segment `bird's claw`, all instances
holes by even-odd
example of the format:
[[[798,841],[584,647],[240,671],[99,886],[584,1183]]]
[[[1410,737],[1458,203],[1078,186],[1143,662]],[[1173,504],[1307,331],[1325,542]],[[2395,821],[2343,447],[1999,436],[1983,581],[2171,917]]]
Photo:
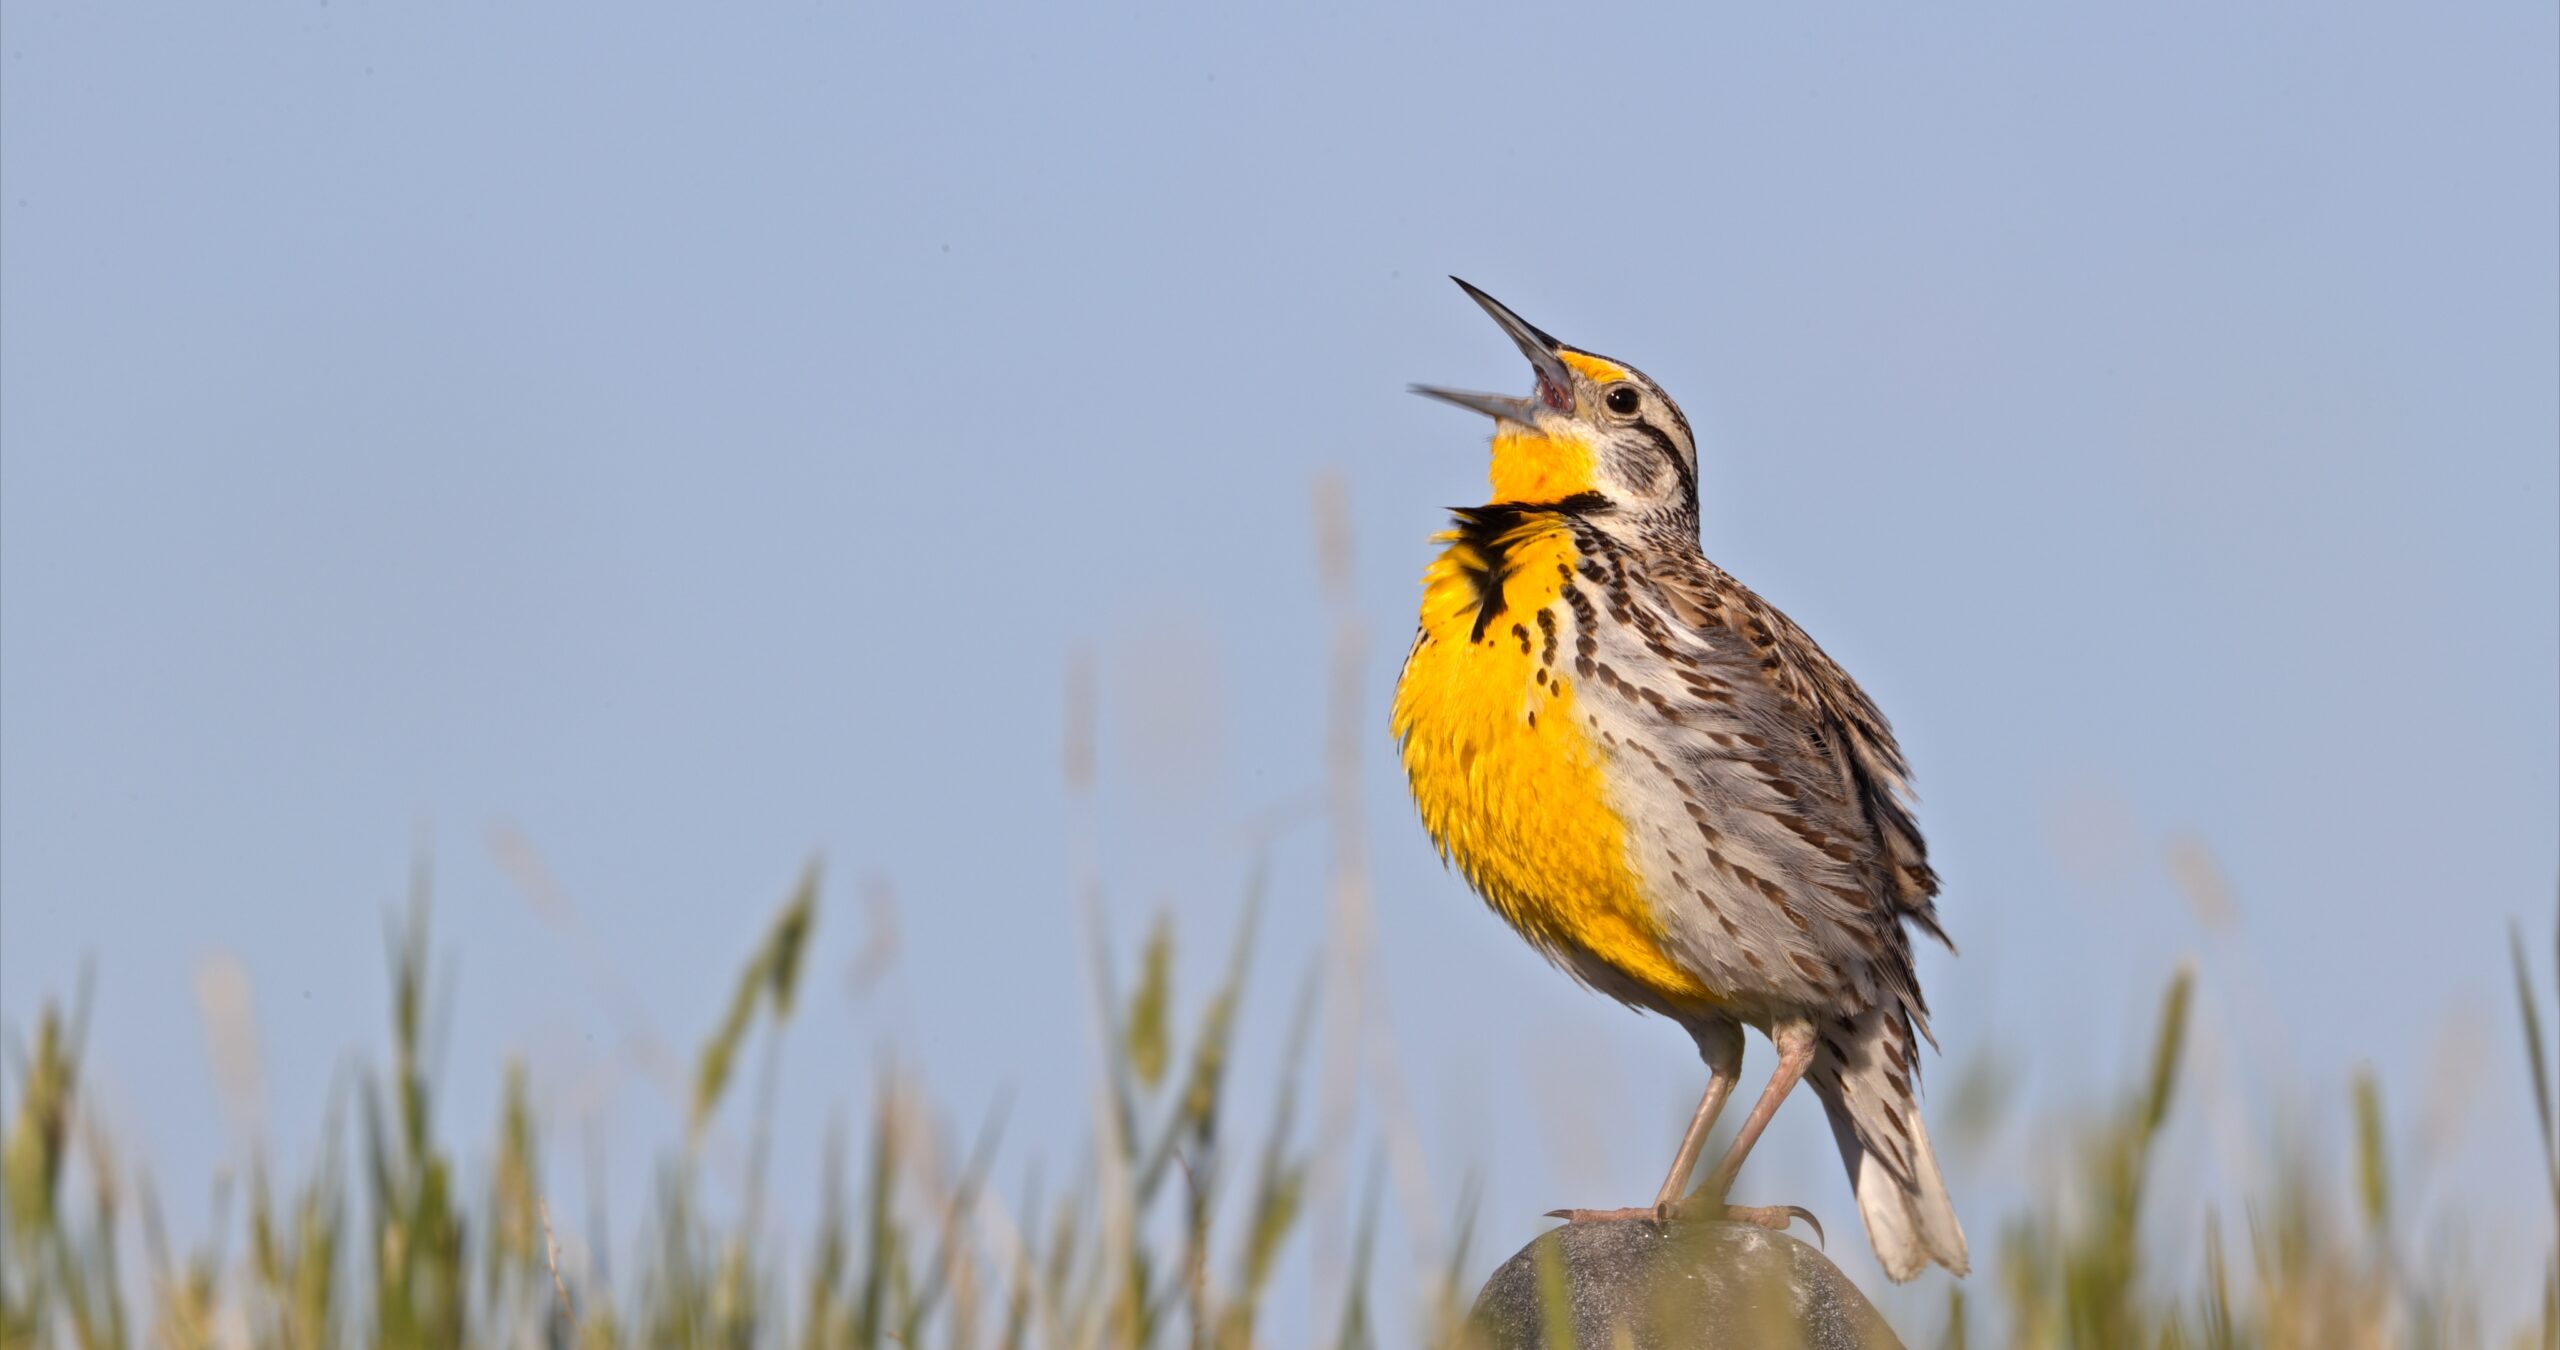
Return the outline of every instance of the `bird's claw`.
[[[1808,1209],[1793,1205],[1754,1207],[1721,1206],[1714,1216],[1727,1221],[1746,1223],[1775,1232],[1785,1232],[1793,1221],[1800,1219],[1816,1233],[1818,1246],[1827,1247],[1827,1237],[1817,1218]]]
[[[1794,1221],[1800,1219],[1815,1231],[1818,1245],[1827,1246],[1827,1237],[1818,1219],[1808,1209],[1793,1205],[1752,1207],[1703,1202],[1691,1199],[1648,1206],[1604,1210],[1567,1208],[1548,1211],[1546,1215],[1570,1223],[1649,1220],[1660,1226],[1691,1220],[1717,1220],[1742,1223],[1784,1233]]]
[[[1670,1216],[1664,1213],[1666,1206],[1648,1206],[1605,1210],[1566,1208],[1548,1211],[1546,1216],[1564,1220],[1568,1223],[1582,1223],[1648,1219],[1658,1223],[1666,1221]]]

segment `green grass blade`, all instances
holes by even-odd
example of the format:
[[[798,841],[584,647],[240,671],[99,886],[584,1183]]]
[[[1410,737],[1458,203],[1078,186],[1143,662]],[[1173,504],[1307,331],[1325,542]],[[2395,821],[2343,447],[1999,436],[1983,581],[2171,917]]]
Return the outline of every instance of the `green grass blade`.
[[[1544,1324],[1540,1345],[1551,1350],[1575,1350],[1577,1340],[1568,1274],[1563,1259],[1561,1241],[1551,1235],[1540,1239],[1532,1248],[1538,1281],[1540,1309]]]
[[[765,963],[774,1014],[778,1022],[790,1020],[809,937],[814,925],[822,875],[821,860],[813,856],[805,866],[802,874],[767,935]]]
[[[1142,954],[1140,979],[1124,1021],[1128,1063],[1140,1084],[1151,1091],[1162,1083],[1170,1056],[1171,963],[1173,952],[1173,937],[1170,913],[1158,913]]]
[[[2172,1100],[2189,1014],[2195,976],[2192,965],[2181,965],[2164,996],[2140,1118],[2144,1140],[2156,1135],[2165,1121]]]
[[[2519,1010],[2526,1044],[2534,1105],[2548,1169],[2560,1153],[2554,1149],[2554,1111],[2542,1024],[2520,925],[2511,923],[2510,933],[2513,970]]]
[[[2385,1131],[2379,1084],[2369,1066],[2357,1072],[2352,1087],[2356,1142],[2358,1193],[2368,1228],[2378,1237],[2388,1237],[2390,1203],[2388,1165],[2385,1144]]]

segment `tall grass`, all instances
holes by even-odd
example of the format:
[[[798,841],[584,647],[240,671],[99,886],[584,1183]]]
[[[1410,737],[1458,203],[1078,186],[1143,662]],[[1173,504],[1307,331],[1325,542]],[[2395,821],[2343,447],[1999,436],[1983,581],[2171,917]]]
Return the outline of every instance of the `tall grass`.
[[[357,1089],[352,1167],[337,1120],[288,1186],[254,1166],[240,1220],[173,1254],[151,1201],[81,1089],[85,998],[46,1003],[12,1053],[0,1269],[0,1346],[517,1345],[569,1347],[1258,1346],[1282,1253],[1303,1237],[1309,1175],[1321,1149],[1298,1121],[1316,983],[1302,982],[1271,1115],[1241,1128],[1229,1112],[1232,1045],[1254,963],[1258,881],[1218,986],[1191,1024],[1177,1025],[1169,990],[1174,931],[1159,919],[1108,1006],[1103,1136],[1075,1186],[1004,1215],[986,1205],[993,1124],[953,1162],[911,1080],[884,1075],[858,1138],[833,1137],[815,1226],[788,1252],[773,1250],[759,1211],[776,1039],[788,1028],[823,890],[814,868],[781,906],[695,1059],[689,1132],[664,1160],[658,1190],[638,1237],[640,1278],[615,1290],[564,1273],[522,1064],[506,1065],[487,1174],[466,1183],[451,1143],[437,1135],[427,1051],[431,940],[423,891],[390,934],[388,1060]],[[2195,975],[2182,969],[2166,982],[2148,1056],[2117,1106],[2073,1125],[2070,1181],[1999,1224],[1996,1264],[1953,1296],[1942,1326],[1903,1328],[1913,1344],[2127,1347],[2458,1346],[2487,1344],[2473,1294],[2398,1252],[2381,1089],[2366,1073],[2347,1092],[2351,1165],[2325,1178],[2290,1156],[2268,1192],[2244,1198],[2236,1251],[2216,1214],[2160,1215],[2153,1156],[2178,1107]],[[749,1200],[735,1219],[714,1219],[698,1193],[702,1138],[714,1116],[750,1111]],[[2543,999],[2518,936],[2516,994],[2556,1215],[2560,1213],[2560,1163]],[[1371,1243],[1377,1186],[1372,1178],[1346,1292],[1312,1323],[1336,1346],[1375,1344],[1381,1322]],[[1470,1265],[1463,1243],[1448,1266],[1391,1282],[1435,1344],[1451,1342],[1480,1269]],[[2546,1259],[2541,1316],[2504,1343],[2550,1346],[2560,1321],[2560,1264]],[[144,1278],[127,1284],[128,1211],[143,1213]],[[739,1078],[761,1042],[763,1087],[743,1106]],[[2203,1241],[2144,1241],[2147,1226]]]
[[[1390,1181],[1428,1218],[1404,1086],[1369,969],[1359,782],[1361,634],[1346,597],[1347,535],[1335,492],[1320,508],[1337,626],[1328,740],[1331,933],[1322,966],[1283,986],[1288,1036],[1261,1119],[1238,1119],[1235,1048],[1252,987],[1273,977],[1256,935],[1268,880],[1255,869],[1216,988],[1186,1023],[1171,993],[1177,936],[1163,917],[1127,950],[1108,936],[1088,825],[1073,880],[1087,906],[1101,1063],[1090,1142],[1064,1185],[1001,1203],[987,1185],[1003,1121],[954,1140],[910,1074],[881,1072],[859,1123],[831,1134],[812,1226],[786,1243],[763,1201],[778,1075],[827,887],[813,864],[783,900],[692,1059],[684,1137],[669,1144],[635,1231],[563,1227],[522,1063],[480,1068],[503,1084],[485,1173],[468,1175],[438,1125],[429,1029],[439,1024],[426,868],[387,941],[388,1056],[335,1098],[315,1156],[252,1163],[236,1215],[218,1204],[212,1230],[181,1252],[160,1223],[153,1193],[83,1089],[87,980],[9,1036],[0,1204],[0,1350],[23,1346],[750,1347],[1185,1347],[1238,1350],[1269,1343],[1268,1312],[1341,1348],[1409,1338],[1454,1345],[1472,1292],[1499,1253],[1476,1254],[1471,1192],[1407,1271],[1375,1270],[1377,1214]],[[1997,1255],[1936,1314],[1902,1319],[1910,1344],[2154,1347],[2462,1346],[2492,1343],[2474,1290],[2403,1247],[2380,1084],[2360,1075],[2340,1103],[2352,1161],[2332,1175],[2302,1132],[2265,1142],[2272,1182],[2228,1211],[2194,1205],[2161,1186],[2156,1156],[2181,1105],[2198,976],[2186,968],[2167,975],[2149,1050],[2114,1104],[2029,1125],[2072,1159],[2063,1176],[1987,1227]],[[2560,1145],[2542,985],[2519,933],[2512,937],[2516,992],[2554,1219],[2560,1221]],[[704,1155],[719,1123],[744,1119],[745,1202],[729,1211],[705,1203]],[[1087,821],[1094,778],[1089,674],[1071,673],[1066,787]],[[2560,1348],[2560,1246],[2552,1248],[2538,1317],[2498,1343]],[[1366,1097],[1386,1124],[1385,1165],[1357,1174],[1346,1125]],[[561,1263],[564,1233],[589,1252],[631,1243],[631,1280]],[[520,840],[498,841],[540,908],[560,907]],[[1307,1288],[1279,1283],[1291,1249],[1312,1248]],[[1997,1110],[1959,1081],[1953,1118]],[[1356,1234],[1347,1252],[1318,1244],[1310,1231]]]

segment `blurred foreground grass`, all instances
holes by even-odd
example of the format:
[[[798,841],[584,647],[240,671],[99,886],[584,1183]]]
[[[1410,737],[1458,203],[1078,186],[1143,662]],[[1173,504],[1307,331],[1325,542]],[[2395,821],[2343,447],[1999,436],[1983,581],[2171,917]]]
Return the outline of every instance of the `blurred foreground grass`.
[[[335,1118],[324,1151],[280,1183],[261,1161],[245,1181],[245,1221],[185,1253],[171,1251],[152,1194],[83,1097],[80,1059],[85,998],[47,1004],[12,1052],[0,1267],[0,1346],[328,1345],[1245,1347],[1266,1342],[1261,1317],[1282,1250],[1296,1240],[1316,1149],[1297,1120],[1297,1086],[1316,990],[1303,989],[1273,1115],[1242,1135],[1228,1118],[1229,1050],[1254,956],[1253,896],[1221,983],[1192,1027],[1172,1024],[1170,927],[1157,923],[1136,962],[1112,1000],[1100,1134],[1075,1186],[1009,1214],[987,1197],[992,1126],[955,1163],[911,1083],[884,1077],[859,1140],[834,1139],[816,1229],[780,1251],[761,1200],[775,1039],[789,1023],[821,891],[814,868],[782,906],[695,1063],[690,1131],[669,1157],[639,1240],[638,1280],[612,1288],[563,1272],[523,1066],[508,1065],[488,1175],[466,1185],[452,1143],[437,1136],[425,1053],[430,945],[423,889],[390,939],[391,1051],[388,1066],[355,1090],[352,1166]],[[1941,1322],[1901,1328],[1911,1344],[2140,1347],[2554,1345],[2560,1269],[2547,1260],[2537,1324],[2495,1333],[2463,1280],[2401,1254],[2378,1085],[2364,1074],[2342,1104],[2354,1145],[2345,1175],[2323,1177],[2302,1161],[2317,1151],[2279,1141],[2270,1191],[2245,1198],[2245,1248],[2226,1251],[2217,1215],[2160,1215],[2151,1172],[2156,1143],[2177,1105],[2194,976],[2182,970],[2167,982],[2145,1071],[2114,1108],[2039,1133],[2069,1132],[2070,1180],[2011,1216],[1979,1224],[1978,1275],[1953,1291]],[[765,1051],[744,1206],[733,1219],[711,1218],[698,1186],[704,1140],[760,1034]],[[1436,1344],[1450,1344],[1481,1271],[1470,1263],[1463,1212],[1450,1261],[1394,1287],[1420,1304],[1414,1324]],[[2514,939],[2516,991],[2555,1208],[2560,1208],[2560,1166],[2541,1002],[2520,935]],[[1344,1347],[1376,1343],[1368,1221],[1363,1223],[1343,1301],[1305,1321]],[[140,1211],[142,1278],[128,1279],[126,1227]],[[2201,1260],[2180,1242],[2145,1241],[2145,1230],[2193,1233],[2201,1221]]]
[[[1325,735],[1331,904],[1325,965],[1296,988],[1286,1052],[1265,1068],[1270,1092],[1236,1093],[1232,1054],[1248,988],[1273,958],[1256,946],[1263,882],[1256,871],[1220,980],[1189,1026],[1176,1024],[1171,922],[1158,918],[1124,981],[1101,918],[1099,870],[1087,837],[1075,884],[1088,901],[1101,1056],[1091,1138],[1066,1187],[1001,1198],[988,1187],[1001,1121],[961,1147],[910,1075],[882,1073],[857,1128],[830,1136],[814,1229],[791,1236],[763,1202],[781,1038],[792,1021],[823,893],[814,864],[780,906],[694,1061],[684,1139],[668,1148],[637,1233],[565,1229],[551,1207],[526,1068],[508,1063],[485,1173],[468,1177],[437,1125],[428,1032],[452,1011],[433,1007],[425,866],[388,941],[392,1031],[387,1064],[332,1102],[320,1152],[276,1174],[260,1155],[237,1188],[217,1177],[213,1231],[192,1249],[174,1250],[150,1184],[82,1089],[87,984],[11,1034],[0,1086],[0,1348],[161,1346],[897,1347],[1246,1350],[1282,1335],[1350,1349],[1389,1342],[1455,1346],[1477,1283],[1506,1252],[1474,1252],[1472,1186],[1419,1268],[1382,1276],[1373,1257],[1381,1188],[1350,1125],[1363,1081],[1380,1097],[1400,1181],[1420,1172],[1392,1041],[1365,1018],[1368,926],[1360,823],[1362,631],[1350,601],[1347,517],[1338,480],[1319,483],[1317,556],[1336,619]],[[2184,969],[2168,978],[2143,1071],[2118,1102],[2052,1119],[2008,1123],[1996,1058],[1956,1065],[1941,1127],[1957,1145],[2015,1128],[2069,1160],[2008,1215],[1967,1208],[1977,1270],[1936,1309],[1909,1298],[1882,1300],[1911,1346],[2274,1347],[2560,1346],[2560,1243],[2544,1250],[2540,1309],[2527,1327],[2492,1327],[2462,1263],[2433,1259],[2400,1232],[2380,1088],[2368,1071],[2338,1105],[2352,1149],[2346,1169],[2324,1170],[2314,1123],[2254,1143],[2266,1185],[2224,1216],[2156,1181],[2158,1146],[2182,1096],[2196,978]],[[2538,985],[2520,933],[2511,934],[2517,1002],[2544,1154],[2539,1185],[2560,1220],[2553,1072]],[[1089,814],[1095,777],[1090,666],[1071,669],[1065,773],[1070,798]],[[2199,911],[2227,916],[2231,903],[2200,845],[2171,858]],[[1320,1006],[1327,1022],[1320,1101],[1303,1114],[1299,1097]],[[507,839],[538,907],[566,907],[521,840]],[[1328,1302],[1278,1274],[1293,1247],[1309,1251]],[[607,1281],[604,1254],[628,1236],[637,1277]],[[1328,1212],[1360,1171],[1370,1175],[1358,1215]],[[749,1140],[742,1168],[720,1146],[724,1114]],[[248,999],[242,986],[209,985],[208,1015]],[[1234,1101],[1268,1095],[1268,1115],[1240,1123]],[[1408,1227],[1432,1205],[1406,1195]],[[245,1017],[214,1041],[250,1039]],[[1853,1219],[1837,1241],[1863,1244]]]

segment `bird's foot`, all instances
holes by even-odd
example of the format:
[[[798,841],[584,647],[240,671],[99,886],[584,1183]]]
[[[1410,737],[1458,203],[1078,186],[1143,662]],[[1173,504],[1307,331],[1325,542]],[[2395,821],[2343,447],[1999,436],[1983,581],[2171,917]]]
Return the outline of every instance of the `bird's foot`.
[[[1719,1205],[1708,1208],[1701,1216],[1728,1222],[1744,1223],[1780,1233],[1786,1232],[1794,1221],[1799,1219],[1815,1232],[1818,1246],[1827,1246],[1827,1237],[1818,1219],[1807,1208],[1791,1205],[1763,1206],[1741,1206]]]
[[[1828,1243],[1820,1223],[1810,1211],[1798,1206],[1735,1206],[1695,1195],[1681,1200],[1649,1206],[1605,1210],[1591,1209],[1559,1209],[1548,1213],[1570,1224],[1644,1219],[1665,1226],[1675,1222],[1714,1221],[1742,1223],[1784,1233],[1799,1218],[1815,1231],[1818,1243]]]
[[[1672,1216],[1665,1212],[1668,1206],[1646,1206],[1604,1210],[1571,1208],[1549,1211],[1547,1216],[1561,1219],[1570,1224],[1632,1220],[1651,1220],[1658,1223],[1667,1222]]]

